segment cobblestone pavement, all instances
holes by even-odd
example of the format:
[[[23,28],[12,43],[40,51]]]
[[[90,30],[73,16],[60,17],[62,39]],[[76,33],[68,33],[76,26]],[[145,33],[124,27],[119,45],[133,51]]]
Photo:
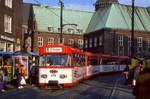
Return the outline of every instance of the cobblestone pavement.
[[[54,90],[48,89],[40,89],[37,87],[29,85],[25,88],[23,89],[16,89],[10,86],[9,85],[10,89],[5,93],[1,93],[0,95],[0,99],[134,99],[134,97],[132,94],[132,87],[130,86],[125,85],[125,80],[123,74],[113,74],[111,75],[101,75],[91,79],[85,80],[76,85],[72,87]]]

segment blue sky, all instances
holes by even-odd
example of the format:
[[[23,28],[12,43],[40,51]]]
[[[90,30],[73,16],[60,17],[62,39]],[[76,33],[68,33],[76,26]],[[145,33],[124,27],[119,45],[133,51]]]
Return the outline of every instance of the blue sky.
[[[63,0],[66,8],[71,8],[83,10],[94,10],[94,8],[93,4],[94,4],[96,0]],[[59,0],[23,0],[24,2],[29,3],[35,3],[39,2],[40,4],[52,6],[59,6]],[[145,7],[150,6],[150,0],[135,0],[135,4],[136,6],[140,6]],[[131,1],[133,0],[119,0],[120,3],[123,4],[131,5]]]

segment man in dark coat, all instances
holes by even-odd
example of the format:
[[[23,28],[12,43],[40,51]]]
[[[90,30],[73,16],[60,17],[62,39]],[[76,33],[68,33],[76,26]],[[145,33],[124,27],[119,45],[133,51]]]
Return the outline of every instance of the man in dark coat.
[[[150,88],[150,67],[145,67],[145,70],[144,68],[143,72],[140,73],[140,74],[137,78],[136,84],[133,90],[133,93],[136,97],[136,99],[150,99],[150,92],[149,94]]]

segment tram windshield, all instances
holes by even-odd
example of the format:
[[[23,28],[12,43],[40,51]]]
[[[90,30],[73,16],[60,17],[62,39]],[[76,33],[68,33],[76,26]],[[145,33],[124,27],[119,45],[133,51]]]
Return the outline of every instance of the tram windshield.
[[[60,55],[44,55],[40,57],[40,66],[57,66],[55,67],[60,66],[68,66],[68,55],[62,55],[58,54]]]

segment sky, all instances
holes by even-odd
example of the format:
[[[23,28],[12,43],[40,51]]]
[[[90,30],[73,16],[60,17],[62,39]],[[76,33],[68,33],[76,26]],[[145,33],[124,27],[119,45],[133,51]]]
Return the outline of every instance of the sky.
[[[90,11],[94,10],[94,2],[95,4],[96,0],[61,0],[64,2],[64,6],[67,8],[77,9],[84,10],[90,10]],[[22,0],[26,3],[35,3],[44,5],[55,6],[59,6],[59,0]],[[150,0],[135,0],[135,4],[136,6],[149,7],[150,5]],[[132,1],[131,3],[132,0],[120,0],[118,1],[122,4],[131,5]]]

